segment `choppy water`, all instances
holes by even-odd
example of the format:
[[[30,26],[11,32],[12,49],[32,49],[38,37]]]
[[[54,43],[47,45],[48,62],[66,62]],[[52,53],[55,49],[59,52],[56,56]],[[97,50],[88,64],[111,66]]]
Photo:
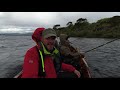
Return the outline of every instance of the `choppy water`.
[[[86,60],[89,66],[91,71],[92,77],[97,78],[119,78],[120,76],[120,40],[116,40],[116,41],[110,43],[102,47],[99,47],[99,48],[85,54],[86,58]],[[107,39],[101,38],[103,39],[97,38],[77,38],[79,39],[73,38],[78,41],[74,41],[73,39],[73,42],[75,46],[80,48],[81,52],[84,52],[96,47],[106,43],[114,39]],[[71,39],[72,41],[72,38]]]
[[[11,78],[17,74],[22,68],[21,65],[23,64],[24,56],[27,50],[36,44],[34,42],[31,38],[31,36],[8,36],[0,35],[0,78]],[[88,63],[91,73],[93,78],[110,78],[108,77],[116,78],[120,77],[120,40],[118,40],[92,51],[85,54],[87,63]],[[112,40],[113,39],[95,38],[72,38],[68,39],[73,43],[74,46],[79,47],[81,52],[84,52],[91,49],[103,44],[107,42]]]

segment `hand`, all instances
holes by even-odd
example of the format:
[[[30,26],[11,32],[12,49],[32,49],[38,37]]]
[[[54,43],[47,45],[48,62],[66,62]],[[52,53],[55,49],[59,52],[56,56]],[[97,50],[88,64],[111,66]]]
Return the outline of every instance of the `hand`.
[[[78,77],[79,79],[81,76],[81,75],[79,71],[78,70],[74,70],[74,72]]]

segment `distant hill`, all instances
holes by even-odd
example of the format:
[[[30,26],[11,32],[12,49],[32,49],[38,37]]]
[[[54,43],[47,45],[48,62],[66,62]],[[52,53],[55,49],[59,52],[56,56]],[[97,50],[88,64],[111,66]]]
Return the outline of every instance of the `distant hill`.
[[[71,21],[66,24],[66,27],[60,27],[60,24],[56,25],[55,24],[53,28],[56,30],[56,31],[59,37],[59,34],[64,33],[70,35],[68,36],[81,37],[95,37],[102,38],[100,37],[105,38],[116,38],[120,37],[120,16],[114,16],[109,18],[105,18],[98,20],[99,21],[93,23],[89,23],[87,19],[85,18],[79,18],[78,21],[77,19],[75,23],[72,23]]]
[[[33,34],[31,33],[4,33],[0,34],[0,35],[4,35],[13,36],[31,36]]]
[[[104,18],[103,18],[97,21],[98,22],[90,23],[88,22],[87,18],[81,18],[81,17],[77,19],[75,23],[74,23],[70,21],[68,23],[67,22],[65,27],[61,27],[60,24],[57,24],[53,26],[53,29],[55,29],[58,36],[62,33],[64,33],[72,37],[82,37],[97,38],[119,38],[120,36],[120,16],[112,16],[114,17]],[[1,35],[17,36],[19,35],[20,36],[30,36],[33,34],[31,33],[4,33],[0,34]]]

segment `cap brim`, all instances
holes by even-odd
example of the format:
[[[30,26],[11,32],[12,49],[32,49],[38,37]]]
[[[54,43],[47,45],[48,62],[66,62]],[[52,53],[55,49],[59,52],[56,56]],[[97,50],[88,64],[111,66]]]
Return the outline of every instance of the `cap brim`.
[[[57,37],[56,34],[47,34],[49,35],[45,35],[44,38],[47,38],[52,36]]]

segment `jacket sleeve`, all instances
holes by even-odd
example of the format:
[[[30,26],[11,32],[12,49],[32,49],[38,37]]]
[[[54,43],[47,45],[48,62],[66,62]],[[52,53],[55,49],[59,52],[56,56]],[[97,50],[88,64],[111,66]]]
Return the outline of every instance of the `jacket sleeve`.
[[[34,59],[33,53],[28,50],[26,54],[24,59],[23,70],[22,77],[20,78],[37,78],[38,77],[37,74],[37,67],[34,67],[38,65],[37,64]]]
[[[62,63],[62,69],[63,71],[74,72],[75,68],[76,67],[71,66],[73,65]]]

